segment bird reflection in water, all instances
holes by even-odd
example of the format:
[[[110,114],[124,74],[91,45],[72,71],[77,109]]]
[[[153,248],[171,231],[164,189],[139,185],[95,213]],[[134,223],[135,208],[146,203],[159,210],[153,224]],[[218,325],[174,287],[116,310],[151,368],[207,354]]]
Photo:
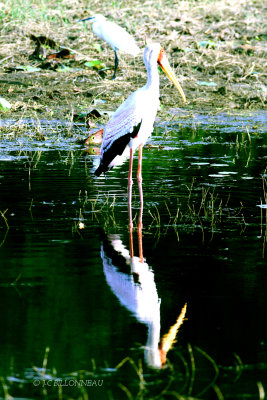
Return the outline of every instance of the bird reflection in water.
[[[131,208],[129,208],[129,251],[123,243],[118,234],[108,234],[104,239],[101,248],[101,255],[103,263],[103,268],[106,280],[112,291],[116,296],[121,304],[133,314],[139,322],[146,325],[148,329],[147,341],[145,347],[144,354],[147,365],[153,368],[162,368],[166,361],[166,356],[175,341],[178,330],[185,318],[186,310],[186,303],[183,307],[175,323],[164,336],[160,338],[161,321],[160,312],[160,307],[161,301],[158,295],[154,277],[154,272],[146,262],[143,255],[142,236],[142,211],[143,203],[141,203],[137,232],[138,234],[138,242],[139,256],[134,256],[133,232],[132,213]],[[139,188],[141,191],[141,184]]]

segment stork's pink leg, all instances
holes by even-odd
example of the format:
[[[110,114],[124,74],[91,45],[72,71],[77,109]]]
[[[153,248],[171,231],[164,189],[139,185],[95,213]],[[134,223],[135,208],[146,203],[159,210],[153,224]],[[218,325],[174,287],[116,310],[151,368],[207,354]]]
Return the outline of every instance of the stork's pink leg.
[[[133,239],[133,227],[132,216],[132,212],[130,208],[129,209],[129,240],[130,254],[131,260],[134,256]]]
[[[131,231],[133,226],[132,221],[132,210],[131,206],[132,194],[132,186],[133,182],[132,178],[133,160],[133,151],[131,147],[130,150],[130,157],[129,164],[128,183],[128,201],[129,219],[129,228]]]
[[[139,190],[140,196],[140,218],[139,218],[142,227],[142,222],[143,204],[143,199],[142,180],[142,158],[143,144],[139,145],[139,151],[138,164],[137,177]]]
[[[143,254],[142,239],[142,225],[143,205],[143,199],[142,180],[142,155],[143,145],[139,145],[139,151],[138,166],[137,177],[139,190],[140,196],[140,209],[138,225],[138,234],[139,252],[139,256],[140,262],[144,262]]]
[[[140,209],[138,225],[138,230],[137,228],[138,233],[138,237],[139,253],[139,259],[142,264],[144,261],[143,253],[142,236],[142,221],[143,207],[143,203],[142,186],[142,182],[138,182],[139,189],[140,195]]]
[[[142,156],[143,148],[143,144],[140,144],[139,147],[139,152],[138,163],[137,178],[138,182],[142,182]]]
[[[142,222],[143,206],[143,196],[142,183],[142,179],[140,180],[138,180],[138,184],[140,197],[140,209],[138,225],[138,229],[141,230],[142,230]]]
[[[133,182],[132,179],[133,161],[133,151],[131,147],[130,149],[130,155],[129,166],[128,181],[128,186],[132,185]]]

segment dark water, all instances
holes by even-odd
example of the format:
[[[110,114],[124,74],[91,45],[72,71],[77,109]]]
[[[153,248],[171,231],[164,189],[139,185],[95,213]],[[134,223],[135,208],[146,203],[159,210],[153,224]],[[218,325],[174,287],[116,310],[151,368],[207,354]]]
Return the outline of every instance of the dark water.
[[[169,398],[167,392],[203,398],[261,398],[263,387],[267,388],[267,348],[266,179],[267,144],[266,112],[244,117],[199,115],[188,120],[175,116],[171,123],[157,124],[149,147],[143,151],[143,189],[144,195],[143,228],[138,238],[139,192],[135,177],[133,189],[133,247],[136,258],[130,274],[130,246],[127,191],[127,163],[109,173],[106,178],[95,178],[93,172],[98,162],[97,156],[90,155],[73,139],[49,136],[49,125],[45,124],[46,140],[40,141],[3,137],[0,143],[0,301],[1,313],[0,338],[0,374],[3,378],[0,396],[12,395],[16,398],[62,398],[79,398],[102,399],[132,398]],[[176,341],[168,352],[165,368],[155,369],[159,364],[158,344],[176,321],[186,303],[186,317],[177,334]],[[55,379],[66,379],[67,383],[59,389],[54,385]],[[138,255],[141,241],[145,263],[141,264]],[[80,127],[73,127],[78,136],[85,136]],[[78,378],[85,382],[82,388],[76,385]]]

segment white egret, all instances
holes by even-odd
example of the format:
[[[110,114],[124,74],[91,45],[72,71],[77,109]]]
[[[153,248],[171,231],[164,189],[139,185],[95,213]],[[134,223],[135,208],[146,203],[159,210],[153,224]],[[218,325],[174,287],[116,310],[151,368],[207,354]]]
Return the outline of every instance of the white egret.
[[[115,23],[107,20],[102,14],[95,14],[94,16],[82,19],[81,21],[92,20],[92,29],[95,34],[106,42],[111,46],[114,51],[115,55],[115,60],[114,73],[112,79],[115,79],[118,66],[119,62],[117,51],[121,51],[129,54],[135,57],[139,54],[140,50],[133,37],[124,29]]]
[[[133,157],[133,153],[138,146],[139,148],[139,153],[137,177],[138,182],[142,182],[142,173],[141,169],[142,163],[142,150],[144,145],[152,132],[154,122],[159,104],[159,80],[158,63],[163,70],[174,84],[179,91],[184,101],[186,101],[185,95],[170,66],[166,55],[164,51],[158,43],[148,43],[145,49],[143,58],[147,71],[147,81],[145,85],[133,93],[120,105],[104,128],[103,139],[101,147],[101,155],[100,164],[94,174],[98,176],[115,166],[120,164],[128,157],[130,156],[128,181],[129,191],[129,202],[131,195],[132,177]]]

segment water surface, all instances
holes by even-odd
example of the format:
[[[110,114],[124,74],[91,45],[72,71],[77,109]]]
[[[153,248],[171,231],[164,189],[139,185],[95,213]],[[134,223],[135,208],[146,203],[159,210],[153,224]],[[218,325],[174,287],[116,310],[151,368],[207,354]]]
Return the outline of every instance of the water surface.
[[[0,282],[1,304],[0,350],[1,354],[0,375],[4,377],[9,393],[15,397],[36,398],[42,393],[41,387],[33,385],[34,380],[79,377],[104,380],[102,387],[85,387],[92,398],[122,398],[121,383],[136,397],[140,386],[140,379],[131,364],[126,362],[116,371],[116,366],[127,357],[142,368],[147,385],[145,399],[160,393],[172,375],[176,377],[169,388],[179,394],[208,398],[216,393],[215,386],[209,386],[220,367],[220,378],[216,383],[225,398],[245,396],[259,398],[259,385],[266,385],[267,354],[266,331],[267,287],[266,260],[266,112],[243,117],[221,114],[214,116],[202,114],[187,119],[175,115],[171,122],[157,123],[151,142],[143,152],[143,181],[144,203],[142,237],[137,230],[140,207],[138,186],[134,176],[133,199],[133,246],[136,259],[135,270],[129,268],[130,247],[127,190],[128,163],[97,179],[93,173],[99,158],[87,153],[77,140],[87,135],[81,126],[71,127],[77,136],[67,136],[65,127],[58,122],[57,133],[50,131],[51,124],[43,121],[41,125],[45,138],[41,141],[31,137],[2,137],[0,144]],[[168,352],[165,368],[158,370],[157,344],[175,322],[185,304],[187,304],[186,317],[177,334],[177,341]],[[130,302],[131,291],[139,289],[143,296],[137,306]],[[66,387],[62,389],[66,396],[78,396],[77,388]],[[138,262],[139,246],[142,240],[145,265]],[[58,396],[57,388],[45,388],[54,392]],[[27,125],[30,133],[34,121]],[[13,121],[2,122],[10,125]]]

